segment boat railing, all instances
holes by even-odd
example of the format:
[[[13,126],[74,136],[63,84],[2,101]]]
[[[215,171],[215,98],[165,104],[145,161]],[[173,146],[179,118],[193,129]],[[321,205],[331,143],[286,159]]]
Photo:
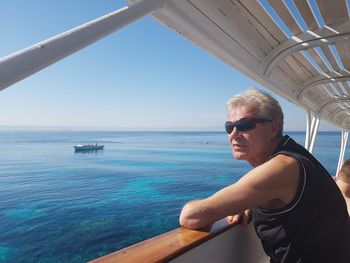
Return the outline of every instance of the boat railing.
[[[236,224],[227,224],[225,218],[214,224],[210,229],[196,230],[185,229],[181,227],[139,243],[91,261],[90,263],[101,263],[122,262],[124,263],[151,262],[234,262],[246,263],[251,262],[268,262],[267,258],[264,253],[251,223],[247,226],[243,226]]]

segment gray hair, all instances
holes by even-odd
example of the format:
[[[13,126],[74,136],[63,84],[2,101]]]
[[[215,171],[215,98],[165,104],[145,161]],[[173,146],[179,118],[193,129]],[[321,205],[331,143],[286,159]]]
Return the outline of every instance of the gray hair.
[[[260,90],[255,88],[251,88],[243,92],[232,97],[227,103],[227,110],[229,115],[232,111],[232,110],[238,107],[247,106],[251,106],[256,109],[258,114],[257,118],[261,118],[277,120],[279,122],[280,132],[279,136],[282,136],[283,129],[284,117],[281,107],[278,101],[269,94]]]

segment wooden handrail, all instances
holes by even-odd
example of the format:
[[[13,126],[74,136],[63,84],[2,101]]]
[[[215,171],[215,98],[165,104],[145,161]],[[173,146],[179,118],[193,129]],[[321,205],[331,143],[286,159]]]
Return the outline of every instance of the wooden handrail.
[[[234,225],[227,224],[225,218],[215,223],[210,229],[204,230],[194,230],[186,229],[181,227],[163,234],[128,247],[102,257],[89,262],[91,263],[104,263],[121,262],[126,263],[149,262],[166,262],[176,257],[214,237],[232,228]]]

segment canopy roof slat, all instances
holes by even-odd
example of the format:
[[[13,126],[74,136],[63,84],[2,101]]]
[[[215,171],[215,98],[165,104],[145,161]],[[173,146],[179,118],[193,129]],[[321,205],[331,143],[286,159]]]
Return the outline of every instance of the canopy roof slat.
[[[292,32],[296,35],[300,34],[302,31],[300,27],[294,18],[295,17],[291,14],[284,1],[278,0],[268,0],[268,1],[273,8],[286,25],[290,30]]]
[[[304,100],[304,96],[310,100],[316,96],[320,99],[318,100],[324,100],[330,97],[331,96],[333,97],[335,94],[328,84],[322,84],[316,86],[311,89],[307,90],[304,94],[303,98]],[[318,108],[318,104],[315,104],[315,107]]]
[[[258,51],[259,50],[265,54],[269,52],[273,47],[257,29],[251,26],[251,24],[241,12],[237,5],[232,2],[228,2],[224,0],[211,1],[209,0],[192,0],[192,4],[198,5],[198,2],[207,2],[207,4],[203,5],[202,11],[206,16],[211,17],[213,22],[215,24],[229,35],[234,36],[238,33],[235,32],[239,31],[246,36],[250,43],[254,45]],[[259,57],[263,56],[263,54],[255,53],[255,56]]]
[[[348,94],[345,88],[344,87],[342,82],[335,82],[334,84],[338,85],[339,89],[341,90],[341,94],[345,96],[348,96]]]
[[[334,90],[338,93],[337,94],[341,95],[345,94],[344,93],[342,89],[338,83],[336,82],[330,84],[333,85]]]
[[[307,52],[311,57],[317,64],[322,71],[323,72],[328,72],[329,70],[327,66],[316,50],[313,48],[309,49],[308,48]]]
[[[286,35],[280,27],[275,22],[271,17],[265,10],[263,6],[258,2],[260,1],[242,0],[231,0],[232,2],[236,2],[240,3],[246,7],[246,10],[249,10],[250,13],[260,25],[264,27],[270,34],[272,36],[280,43],[284,42],[288,39]]]
[[[345,120],[350,118],[349,113],[345,113],[341,115],[338,120],[337,122],[340,126],[343,122],[344,120],[345,122]]]
[[[263,75],[268,76],[275,66],[282,60],[286,57],[297,52],[310,49],[311,48],[318,48],[322,46],[332,45],[336,43],[348,42],[350,38],[350,26],[349,22],[344,22],[344,23],[333,25],[332,28],[328,27],[324,27],[313,32],[309,31],[307,32],[303,32],[298,35],[290,37],[290,38],[276,47],[263,59],[260,71]]]
[[[291,65],[291,64],[287,62],[287,58],[286,60],[280,62],[279,66],[287,76],[293,80],[296,84],[301,82],[301,77],[299,76]]]
[[[324,89],[329,95],[329,96],[334,97],[336,94],[332,88],[329,83],[325,83],[319,86]],[[325,93],[323,97],[322,95],[322,98],[323,100],[329,98]],[[313,90],[314,91],[318,91],[320,90],[316,85]]]
[[[350,97],[346,97],[338,96],[336,93],[335,96],[327,99],[325,100],[320,100],[318,104],[318,107],[315,114],[322,115],[331,108],[335,105],[338,108],[345,105],[343,104],[350,101]]]
[[[157,12],[153,15],[162,21],[171,28],[198,45],[228,64],[231,65],[235,64],[241,70],[246,70],[246,64],[254,67],[260,63],[259,59],[263,52],[259,53],[256,47],[246,37],[238,27],[238,25],[235,26],[236,31],[231,35],[222,28],[222,25],[215,23],[216,22],[203,11],[209,7],[207,6],[212,4],[205,1],[198,1],[199,8],[192,1],[182,0],[178,0],[175,2],[170,1],[166,3],[166,8],[167,12]],[[242,64],[238,63],[239,60]]]
[[[240,1],[236,0],[231,0],[230,3],[235,6],[244,17],[247,18],[247,22],[252,24],[254,28],[269,44],[273,47],[277,46],[280,42],[273,34],[271,34],[269,30],[255,18],[251,11],[253,10],[247,10],[246,6],[242,5]],[[278,32],[278,28],[274,28],[277,30]],[[248,28],[250,28],[249,25]],[[283,32],[280,33],[283,34]]]
[[[346,0],[336,0],[338,1],[330,0],[316,0],[319,9],[323,19],[326,25],[331,25],[340,23],[349,20],[348,10],[347,7]]]
[[[325,72],[314,77],[308,79],[303,83],[301,84],[298,95],[297,97],[300,98],[303,94],[309,90],[314,89],[312,90],[319,88],[317,87],[322,87],[321,84],[331,83],[338,84],[336,85],[341,86],[337,83],[342,83],[347,81],[350,80],[350,76],[349,72],[343,70],[341,71],[335,71]],[[344,86],[345,93],[348,93],[345,88]],[[344,94],[343,90],[340,94]]]
[[[337,108],[337,105],[330,105],[330,107],[328,109],[329,113],[329,117],[331,117],[333,112],[339,108],[343,107],[347,104],[344,103],[343,105],[339,105]]]
[[[312,89],[316,96],[318,96],[323,100],[329,99],[329,97],[333,98],[338,95],[337,94],[333,87],[330,83],[325,83],[318,86],[313,87],[313,89]],[[323,96],[320,96],[320,93],[322,93],[322,89],[325,89],[326,91],[329,95],[329,96],[326,95],[326,93],[323,94]]]
[[[327,59],[333,68],[333,70],[338,71],[340,70],[340,68],[334,56],[334,55],[329,47],[330,46],[321,46],[320,48]]]
[[[345,69],[350,70],[350,44],[348,43],[337,43],[335,46],[340,58]]]
[[[320,28],[320,27],[316,19],[313,11],[310,6],[308,1],[306,0],[294,0],[294,2],[299,12],[309,29],[310,30],[315,30]]]
[[[349,95],[349,93],[347,89],[344,84],[346,82],[339,82],[339,84],[341,87],[343,91],[343,94],[348,95]]]
[[[344,111],[346,114],[347,112],[350,113],[350,106],[348,105],[344,106],[342,106],[333,111],[330,115],[330,120],[331,118],[332,122],[337,115],[341,115],[343,113],[344,115]]]
[[[312,74],[304,67],[302,63],[300,63],[293,55],[286,57],[285,61],[293,70],[298,76],[298,83],[302,82],[305,79],[312,77]]]
[[[350,94],[350,87],[348,83],[349,82],[342,82],[345,90],[346,90],[347,94]]]
[[[303,59],[303,63],[306,67],[312,74],[314,76],[316,76],[320,74],[315,66],[310,60],[309,58],[305,56],[302,52],[299,52],[296,54],[293,55],[298,56],[298,54],[299,53],[302,56],[299,56],[305,58]]]
[[[329,84],[333,87],[333,89],[336,93],[338,97],[343,96],[345,95],[339,84],[336,82],[332,83]]]
[[[314,87],[313,91],[315,95],[313,96],[317,96],[321,99],[319,100],[324,100],[329,99],[329,96],[335,96],[336,94],[333,88],[327,82],[326,84],[322,84],[318,86]]]
[[[317,75],[318,75],[318,73],[314,66],[311,63],[301,52],[296,52],[298,53],[293,54],[293,56],[300,65],[301,66],[305,69],[305,71],[304,73],[308,76],[306,79],[312,78],[313,77]]]
[[[348,96],[350,95],[349,90],[345,84],[347,82],[341,82],[341,85],[345,95]]]

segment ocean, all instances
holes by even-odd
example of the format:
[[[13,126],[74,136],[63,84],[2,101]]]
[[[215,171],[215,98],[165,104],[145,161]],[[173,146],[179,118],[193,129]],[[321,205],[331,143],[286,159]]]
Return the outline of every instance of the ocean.
[[[178,227],[178,217],[182,207],[189,200],[208,196],[225,186],[234,182],[250,169],[249,165],[243,161],[233,160],[226,134],[222,132],[95,132],[51,131],[31,132],[17,131],[13,132],[3,131],[0,134],[0,227],[0,263],[29,262],[42,263],[85,262]],[[341,132],[320,132],[317,139],[314,154],[333,176],[336,171],[341,136]],[[104,150],[88,152],[74,152],[73,145],[82,143],[96,143],[106,145]],[[285,132],[303,145],[305,136],[304,132]]]

